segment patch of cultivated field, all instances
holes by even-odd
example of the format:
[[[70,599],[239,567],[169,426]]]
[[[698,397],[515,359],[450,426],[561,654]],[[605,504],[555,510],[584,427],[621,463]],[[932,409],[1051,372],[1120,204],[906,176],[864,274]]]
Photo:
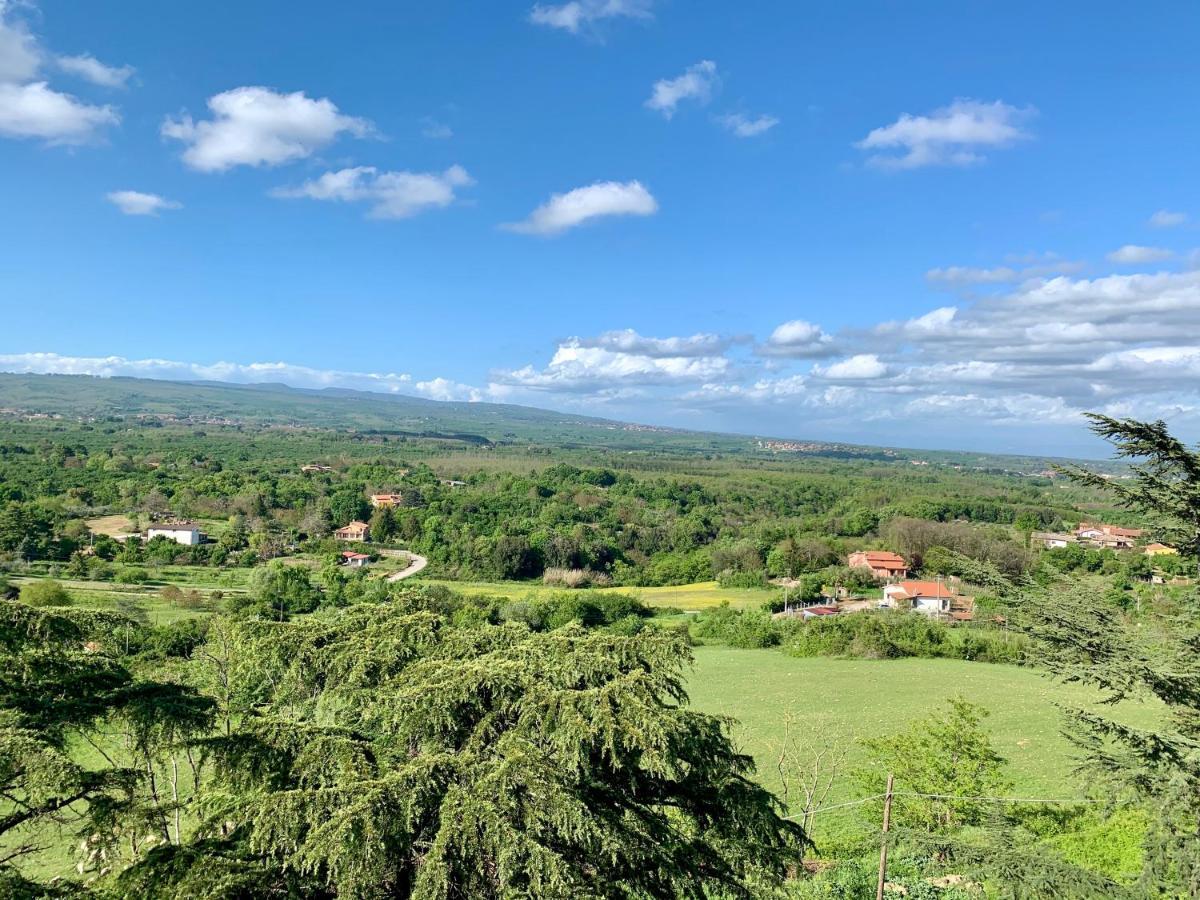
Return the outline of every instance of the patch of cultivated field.
[[[649,606],[684,611],[698,611],[718,606],[725,601],[738,608],[761,605],[777,593],[767,589],[741,588],[722,588],[714,581],[678,586],[656,587],[625,587],[580,589],[581,594],[621,593],[637,597]],[[413,583],[440,584],[462,593],[495,596],[510,599],[523,599],[562,592],[564,588],[533,582],[506,581],[494,582],[470,582],[418,577]]]
[[[131,533],[134,531],[130,517],[123,515],[110,515],[86,520],[86,524],[90,531],[96,534],[101,534],[114,537]]]
[[[958,695],[991,711],[985,722],[1000,753],[1007,759],[1014,792],[1027,797],[1082,798],[1085,787],[1074,770],[1074,749],[1062,734],[1063,720],[1058,706],[1095,707],[1098,696],[1085,688],[1057,683],[1030,668],[941,659],[861,660],[791,657],[775,650],[745,650],[719,646],[695,647],[695,666],[687,685],[694,709],[737,718],[733,733],[740,748],[756,758],[762,783],[775,792],[781,784],[775,768],[786,715],[791,715],[801,728],[844,735],[852,744],[847,762],[852,766],[865,760],[859,740],[895,733]],[[1110,712],[1130,725],[1152,727],[1161,711],[1154,705],[1126,702]],[[854,796],[854,784],[846,777],[828,802],[837,802]]]

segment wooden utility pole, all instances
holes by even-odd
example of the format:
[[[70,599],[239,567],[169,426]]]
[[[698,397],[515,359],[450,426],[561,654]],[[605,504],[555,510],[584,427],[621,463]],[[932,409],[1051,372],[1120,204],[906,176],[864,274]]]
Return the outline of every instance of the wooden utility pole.
[[[890,772],[887,779],[884,803],[881,847],[876,894],[876,900],[883,900],[886,876],[888,851],[887,836],[890,826],[890,817],[893,795],[893,788],[894,776]]]

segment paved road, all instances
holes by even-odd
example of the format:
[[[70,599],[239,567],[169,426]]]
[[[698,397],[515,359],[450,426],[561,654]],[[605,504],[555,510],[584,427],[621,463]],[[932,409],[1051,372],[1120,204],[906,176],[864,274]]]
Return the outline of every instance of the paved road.
[[[409,559],[409,565],[404,569],[388,576],[386,580],[390,582],[400,581],[418,573],[425,568],[428,563],[428,558],[406,551],[380,549],[378,554],[395,558],[405,558]]]

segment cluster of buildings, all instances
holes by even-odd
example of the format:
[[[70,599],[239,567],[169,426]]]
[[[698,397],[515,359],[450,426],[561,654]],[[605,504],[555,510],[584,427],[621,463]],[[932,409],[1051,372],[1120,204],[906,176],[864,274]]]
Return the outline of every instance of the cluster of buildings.
[[[1130,528],[1108,524],[1086,523],[1078,524],[1073,532],[1034,532],[1031,539],[1035,544],[1040,544],[1047,549],[1061,548],[1076,544],[1094,549],[1130,550],[1138,546],[1145,534],[1145,529]],[[1143,546],[1143,552],[1149,555],[1175,555],[1178,551],[1174,548],[1158,542],[1152,542]]]
[[[780,615],[797,615],[805,619],[829,616],[845,611],[859,611],[873,608],[905,610],[940,618],[964,621],[972,618],[974,600],[959,593],[957,579],[909,580],[910,564],[901,555],[887,551],[865,550],[849,554],[847,562],[850,567],[868,569],[874,577],[885,582],[881,589],[881,596],[874,600],[867,598],[848,599],[840,603],[824,599],[819,604],[786,611]]]

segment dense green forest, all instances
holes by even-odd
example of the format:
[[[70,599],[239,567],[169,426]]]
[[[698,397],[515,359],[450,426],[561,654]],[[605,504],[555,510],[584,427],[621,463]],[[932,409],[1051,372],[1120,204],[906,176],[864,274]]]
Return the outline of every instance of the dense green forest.
[[[890,890],[921,897],[1200,896],[1195,856],[1196,491],[1200,460],[1158,426],[1097,421],[1135,467],[1022,471],[1045,461],[984,466],[871,452],[780,455],[679,437],[632,447],[556,442],[541,422],[517,439],[444,421],[425,429],[365,429],[316,421],[186,421],[133,407],[91,416],[23,408],[0,417],[0,784],[0,881],[11,896],[190,897],[873,897],[880,841],[891,847]],[[793,685],[795,703],[773,700],[772,671],[832,673],[829,663],[897,667],[906,660],[940,684],[940,699],[913,693],[895,725],[816,726],[821,681]],[[900,552],[918,577],[956,584],[974,599],[974,615],[954,619],[872,608],[882,583],[846,560],[858,548]],[[1030,534],[1071,528],[1083,520],[1136,526],[1179,551],[1158,556],[1075,545],[1047,551]],[[731,697],[706,672],[726,647],[756,686]],[[193,547],[134,533],[175,518],[197,522],[209,539]],[[370,565],[348,568],[332,531],[356,519],[370,523],[372,541],[352,544]],[[781,609],[843,596],[866,598],[862,611],[809,620]],[[1051,785],[1010,761],[1032,739],[1055,773]],[[890,835],[879,834],[887,773],[897,782]],[[943,672],[973,682],[1018,686],[958,696]],[[988,724],[1022,707],[1046,709],[1034,723]],[[413,554],[429,563],[416,579],[396,580]],[[376,493],[399,494],[394,506],[371,507]],[[840,696],[849,712],[872,698]],[[998,743],[1014,727],[1021,744]]]

